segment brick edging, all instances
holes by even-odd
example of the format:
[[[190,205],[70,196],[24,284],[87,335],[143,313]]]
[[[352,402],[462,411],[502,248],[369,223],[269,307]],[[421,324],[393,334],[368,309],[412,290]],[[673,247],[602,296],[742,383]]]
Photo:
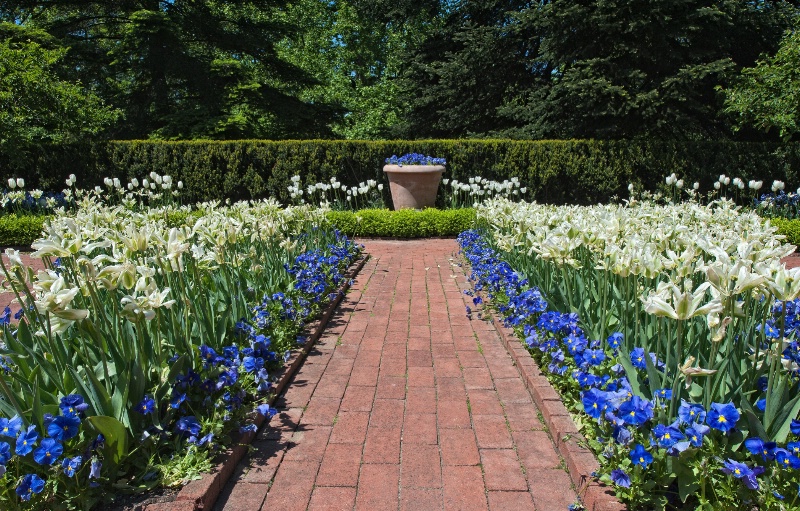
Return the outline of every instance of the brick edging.
[[[251,431],[240,435],[234,442],[235,445],[217,456],[214,468],[199,479],[189,483],[180,490],[174,500],[170,502],[148,504],[143,511],[208,511],[212,509],[219,495],[233,474],[236,467],[243,458],[257,433]],[[296,372],[321,335],[336,308],[343,298],[350,286],[350,282],[361,270],[369,258],[369,254],[363,254],[351,267],[346,275],[344,284],[338,289],[337,296],[326,308],[322,315],[304,328],[307,340],[303,347],[292,351],[291,356],[282,369],[277,383],[274,387],[274,392],[268,403],[272,405]],[[264,422],[264,416],[258,414],[250,421],[260,429]]]
[[[513,332],[499,321],[494,313],[491,313],[492,321],[506,349],[513,360],[522,378],[534,401],[542,413],[544,421],[550,432],[556,449],[565,461],[577,493],[587,511],[625,511],[625,507],[616,497],[611,489],[600,483],[591,475],[601,468],[593,453],[583,445],[585,441],[572,420],[559,395],[553,388],[527,350]]]

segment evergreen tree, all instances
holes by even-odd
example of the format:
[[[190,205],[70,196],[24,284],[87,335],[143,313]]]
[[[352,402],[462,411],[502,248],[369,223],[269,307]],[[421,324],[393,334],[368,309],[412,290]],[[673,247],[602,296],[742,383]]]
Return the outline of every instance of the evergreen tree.
[[[72,50],[69,54],[71,63],[96,93],[123,111],[125,119],[112,135],[124,138],[152,137],[165,138],[236,138],[251,137],[274,138],[328,136],[327,124],[334,110],[327,105],[306,103],[298,99],[299,94],[314,81],[310,76],[278,57],[274,45],[294,28],[280,21],[280,10],[286,6],[284,1],[218,0],[128,1],[105,2],[60,0],[50,1],[0,2],[0,17],[45,30]]]
[[[775,127],[782,138],[787,141],[800,132],[800,23],[795,22],[793,28],[786,33],[777,52],[774,56],[759,61],[755,67],[744,69],[740,80],[732,87],[724,90],[726,97],[726,112],[736,115],[737,129],[749,125],[768,131]]]
[[[520,124],[512,133],[518,136],[568,138],[627,138],[641,136],[661,136],[675,138],[721,137],[730,135],[728,122],[720,114],[722,106],[717,86],[728,83],[740,67],[752,65],[760,53],[774,50],[792,7],[786,2],[723,0],[714,3],[698,0],[554,0],[543,5],[526,9],[519,14],[519,22],[541,38],[541,50],[538,59],[553,68],[546,86],[530,88],[507,103],[502,113]]]
[[[521,89],[534,87],[547,73],[547,65],[531,65],[532,57],[538,53],[538,41],[514,16],[530,2],[512,0],[464,0],[451,4],[444,2],[442,28],[426,40],[415,53],[406,56],[403,82],[405,94],[409,99],[411,109],[402,130],[408,137],[458,137],[483,135],[513,126],[511,119],[498,117],[498,109],[504,105],[508,97],[518,94]]]

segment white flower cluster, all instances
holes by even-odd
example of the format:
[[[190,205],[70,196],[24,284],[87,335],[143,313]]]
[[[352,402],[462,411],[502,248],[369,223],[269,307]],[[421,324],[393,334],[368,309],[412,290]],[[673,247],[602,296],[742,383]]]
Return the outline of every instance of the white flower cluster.
[[[466,183],[460,182],[456,179],[443,179],[442,183],[445,187],[445,202],[452,207],[461,207],[472,206],[483,200],[495,197],[516,197],[523,195],[527,192],[527,187],[521,187],[519,179],[515,176],[510,179],[500,182],[476,176],[477,177],[470,177]]]
[[[236,203],[229,207],[220,207],[218,203],[204,203],[197,206],[204,214],[194,222],[177,228],[168,228],[163,218],[171,211],[189,210],[185,208],[168,207],[137,212],[122,206],[108,206],[87,195],[81,201],[74,215],[57,215],[46,227],[45,237],[33,243],[34,257],[71,259],[81,271],[65,273],[52,270],[39,271],[37,275],[25,268],[15,252],[9,252],[11,283],[20,290],[24,287],[34,290],[36,308],[39,314],[50,313],[50,333],[63,333],[73,322],[89,318],[89,310],[81,307],[78,297],[91,295],[89,288],[99,286],[109,292],[115,291],[122,316],[131,321],[151,320],[161,306],[168,308],[180,298],[163,285],[165,272],[183,272],[186,265],[193,264],[202,269],[213,269],[222,265],[257,270],[262,261],[241,248],[244,242],[247,246],[294,247],[294,235],[306,230],[309,225],[322,225],[326,210],[322,208],[298,207],[284,208],[274,200]],[[47,335],[43,328],[37,334]]]
[[[296,202],[305,203],[307,197],[309,203],[330,206],[340,209],[344,207],[355,207],[360,203],[363,207],[364,203],[376,202],[384,188],[384,184],[380,184],[375,180],[369,180],[360,183],[356,186],[348,186],[338,181],[336,177],[332,177],[328,183],[322,182],[309,185],[304,189],[301,184],[301,179],[299,175],[295,175],[290,178],[291,183],[287,188],[291,199]]]

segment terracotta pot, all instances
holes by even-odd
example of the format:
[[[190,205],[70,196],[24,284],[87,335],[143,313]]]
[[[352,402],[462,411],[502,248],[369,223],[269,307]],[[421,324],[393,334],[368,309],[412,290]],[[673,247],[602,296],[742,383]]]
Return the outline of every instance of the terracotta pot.
[[[393,204],[395,210],[407,208],[421,209],[427,207],[434,207],[442,174],[446,167],[439,165],[385,165],[383,169],[389,180]]]

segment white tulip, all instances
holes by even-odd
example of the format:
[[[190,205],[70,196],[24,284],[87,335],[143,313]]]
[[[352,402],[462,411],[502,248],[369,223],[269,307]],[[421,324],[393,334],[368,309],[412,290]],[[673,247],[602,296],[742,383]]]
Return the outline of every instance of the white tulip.
[[[139,183],[138,179],[134,177],[134,178],[130,179],[132,180],[130,181],[133,186],[138,188],[139,187]]]
[[[148,179],[146,178],[145,177],[142,181],[142,188],[149,188],[150,183]]]
[[[721,174],[719,177],[718,182],[723,183],[725,181],[726,177],[724,174]]]
[[[8,181],[8,185],[11,190],[15,189],[17,185],[15,179],[11,178]]]
[[[725,177],[724,182],[723,182],[726,186],[730,184],[731,181],[729,177]]]
[[[157,173],[153,171],[149,174],[149,175],[152,180],[157,180],[158,176],[159,177]]]
[[[183,189],[184,185],[182,181],[178,181],[177,185],[178,189]]]
[[[776,192],[784,190],[785,186],[784,182],[779,180],[775,180],[773,183],[771,188],[773,192]]]
[[[675,185],[678,189],[682,189],[684,185],[684,183],[683,179],[679,179],[675,184]]]
[[[634,184],[630,182],[627,188],[630,193],[633,193],[634,189]]]
[[[721,182],[717,181],[718,182],[715,182],[713,186],[714,186],[715,190],[720,190],[721,186]]]
[[[700,182],[694,182],[692,187],[693,187],[694,190],[698,190],[700,186],[699,183]]]
[[[17,187],[22,188],[26,187],[25,186],[25,182],[23,178],[17,178],[16,181]]]

